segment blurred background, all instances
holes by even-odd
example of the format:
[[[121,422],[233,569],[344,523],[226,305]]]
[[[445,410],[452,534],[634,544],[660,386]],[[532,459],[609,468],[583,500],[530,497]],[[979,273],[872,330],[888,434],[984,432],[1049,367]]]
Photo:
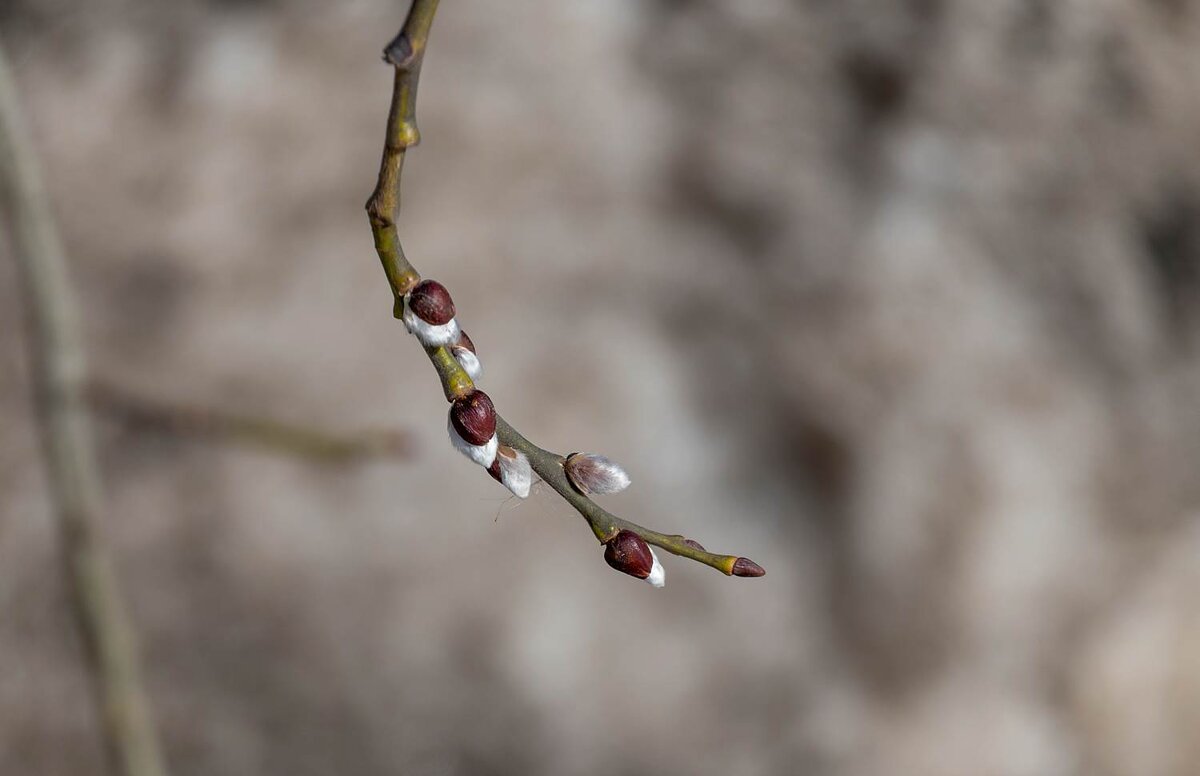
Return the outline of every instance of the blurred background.
[[[0,21],[72,264],[91,364],[97,376],[156,398],[333,427],[389,426],[412,434],[413,458],[336,466],[98,422],[108,535],[134,616],[157,720],[174,774],[415,774],[1195,775],[1200,765],[1200,358],[1200,3],[1187,0],[840,0],[589,0],[444,3],[434,26],[418,106],[424,140],[406,164],[401,236],[415,266],[449,286],[488,371],[484,384],[507,419],[544,447],[605,452],[630,469],[634,488],[603,503],[629,519],[761,562],[765,579],[735,580],[670,557],[662,592],[612,572],[582,519],[549,491],[519,503],[449,447],[437,378],[397,321],[362,208],[375,180],[392,77],[378,55],[404,18],[405,2],[5,0]],[[64,586],[29,397],[29,368],[10,242],[2,241],[0,286],[0,773],[97,774],[104,752]]]

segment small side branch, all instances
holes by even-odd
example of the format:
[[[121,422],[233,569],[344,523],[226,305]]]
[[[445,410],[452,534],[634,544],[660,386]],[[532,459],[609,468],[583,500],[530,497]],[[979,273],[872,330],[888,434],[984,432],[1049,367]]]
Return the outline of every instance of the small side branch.
[[[743,557],[710,553],[693,539],[654,531],[610,514],[587,496],[588,490],[571,481],[566,458],[534,445],[495,413],[489,397],[476,389],[472,376],[479,368],[472,343],[456,329],[453,303],[445,287],[422,278],[405,256],[397,232],[402,167],[407,149],[420,141],[415,115],[417,86],[429,33],[438,0],[414,0],[400,33],[384,48],[383,59],[395,67],[394,83],[378,183],[366,206],[377,250],[394,298],[394,313],[423,343],[451,407],[451,432],[456,446],[517,494],[527,494],[530,469],[577,510],[588,523],[597,539],[613,551],[620,536],[623,549],[605,558],[614,567],[661,586],[656,558],[642,542],[696,561],[733,576],[752,577],[764,575],[763,568]],[[463,364],[471,362],[476,371],[469,374]],[[653,560],[655,572],[646,565]]]
[[[731,576],[740,557],[714,554],[703,549],[696,543],[680,535],[666,535],[612,515],[573,487],[566,474],[564,457],[542,449],[530,442],[500,417],[497,432],[501,443],[517,449],[526,455],[537,475],[568,502],[585,518],[600,543],[609,543],[621,530],[628,530],[638,534],[648,543],[659,547],[675,555],[688,558],[712,567]]]
[[[0,50],[0,202],[9,215],[15,255],[26,302],[33,373],[33,392],[40,424],[52,498],[62,543],[61,556],[77,622],[85,645],[107,746],[116,770],[124,776],[162,776],[166,774],[142,682],[134,636],[100,527],[101,495],[83,388],[85,367],[75,316],[77,307],[68,280],[66,264],[6,60]]]

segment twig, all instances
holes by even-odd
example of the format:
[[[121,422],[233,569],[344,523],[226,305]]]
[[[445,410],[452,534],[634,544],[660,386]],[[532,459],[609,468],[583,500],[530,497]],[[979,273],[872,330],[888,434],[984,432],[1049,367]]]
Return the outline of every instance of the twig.
[[[85,365],[75,317],[76,307],[68,280],[66,264],[6,60],[0,50],[0,198],[10,218],[20,279],[25,290],[33,376],[33,393],[38,412],[51,491],[62,543],[62,560],[76,618],[85,645],[108,751],[118,772],[126,776],[163,776],[165,772],[140,674],[135,641],[109,555],[100,534],[101,494],[83,389]]]
[[[420,141],[415,115],[415,102],[421,66],[438,0],[414,0],[400,32],[384,50],[384,59],[395,67],[394,85],[378,182],[366,205],[377,251],[394,296],[394,315],[399,318],[403,316],[405,296],[421,281],[420,275],[406,258],[397,235],[396,220],[400,205],[400,180],[406,150]],[[728,575],[761,576],[762,568],[744,558],[707,552],[698,543],[679,535],[667,535],[643,527],[610,514],[573,486],[565,470],[566,458],[534,445],[500,417],[496,417],[496,432],[499,442],[524,454],[537,474],[583,516],[600,542],[609,543],[622,531],[631,531],[647,542],[676,555],[689,558],[717,569]],[[475,390],[474,382],[447,346],[426,347],[426,352],[439,376],[447,401],[465,398]]]
[[[93,379],[87,387],[87,398],[94,411],[135,427],[174,434],[259,447],[272,452],[330,463],[345,463],[371,458],[411,459],[414,449],[410,435],[400,430],[368,429],[354,433],[336,433],[309,426],[213,408],[178,404],[149,398],[109,383]]]

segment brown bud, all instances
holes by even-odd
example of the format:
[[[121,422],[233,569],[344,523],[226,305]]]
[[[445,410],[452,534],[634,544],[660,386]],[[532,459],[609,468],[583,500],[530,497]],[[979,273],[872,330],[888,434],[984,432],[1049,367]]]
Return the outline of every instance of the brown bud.
[[[765,570],[759,565],[747,558],[739,557],[735,562],[732,569],[732,575],[740,577],[761,577],[765,575]]]
[[[477,353],[476,349],[472,341],[465,331],[460,330],[459,335],[459,340],[455,343],[454,347],[460,347],[465,348],[472,353]]]
[[[488,474],[495,480],[498,482],[503,483],[499,457],[499,453],[491,465],[487,469]]]
[[[472,445],[484,445],[494,436],[496,429],[496,416],[493,403],[482,390],[474,390],[469,394],[454,401],[450,409],[450,418],[454,429],[462,439]]]
[[[705,548],[697,541],[693,539],[684,539],[683,544],[696,550],[703,552],[707,552]]]
[[[604,557],[606,561],[612,568],[640,579],[646,579],[650,574],[654,564],[654,559],[648,544],[634,532],[627,530],[621,530],[616,536],[607,543]]]
[[[455,317],[456,310],[448,290],[441,284],[436,281],[426,279],[420,282],[410,291],[409,307],[420,319],[432,325],[445,325]]]

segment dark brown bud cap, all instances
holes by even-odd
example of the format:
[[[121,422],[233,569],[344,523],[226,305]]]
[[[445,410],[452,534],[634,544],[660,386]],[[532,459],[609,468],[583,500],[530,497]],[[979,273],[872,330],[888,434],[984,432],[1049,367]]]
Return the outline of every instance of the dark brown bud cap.
[[[612,568],[640,579],[646,579],[650,574],[653,567],[654,559],[648,544],[634,532],[627,530],[621,530],[616,536],[607,543],[604,556],[605,560]]]
[[[462,439],[472,445],[484,445],[494,436],[496,429],[496,416],[493,403],[482,390],[474,390],[469,394],[454,401],[450,409],[450,419],[455,430]]]
[[[462,347],[468,350],[472,353],[477,353],[476,349],[472,341],[465,331],[459,330],[460,337],[457,343],[455,343],[454,347]]]
[[[444,286],[436,281],[426,279],[420,282],[410,291],[409,305],[414,314],[422,320],[432,325],[444,325],[454,318],[456,313],[455,307],[448,291]]]
[[[739,557],[734,563],[732,571],[732,575],[740,577],[761,577],[765,575],[765,570],[759,565],[747,558]]]

